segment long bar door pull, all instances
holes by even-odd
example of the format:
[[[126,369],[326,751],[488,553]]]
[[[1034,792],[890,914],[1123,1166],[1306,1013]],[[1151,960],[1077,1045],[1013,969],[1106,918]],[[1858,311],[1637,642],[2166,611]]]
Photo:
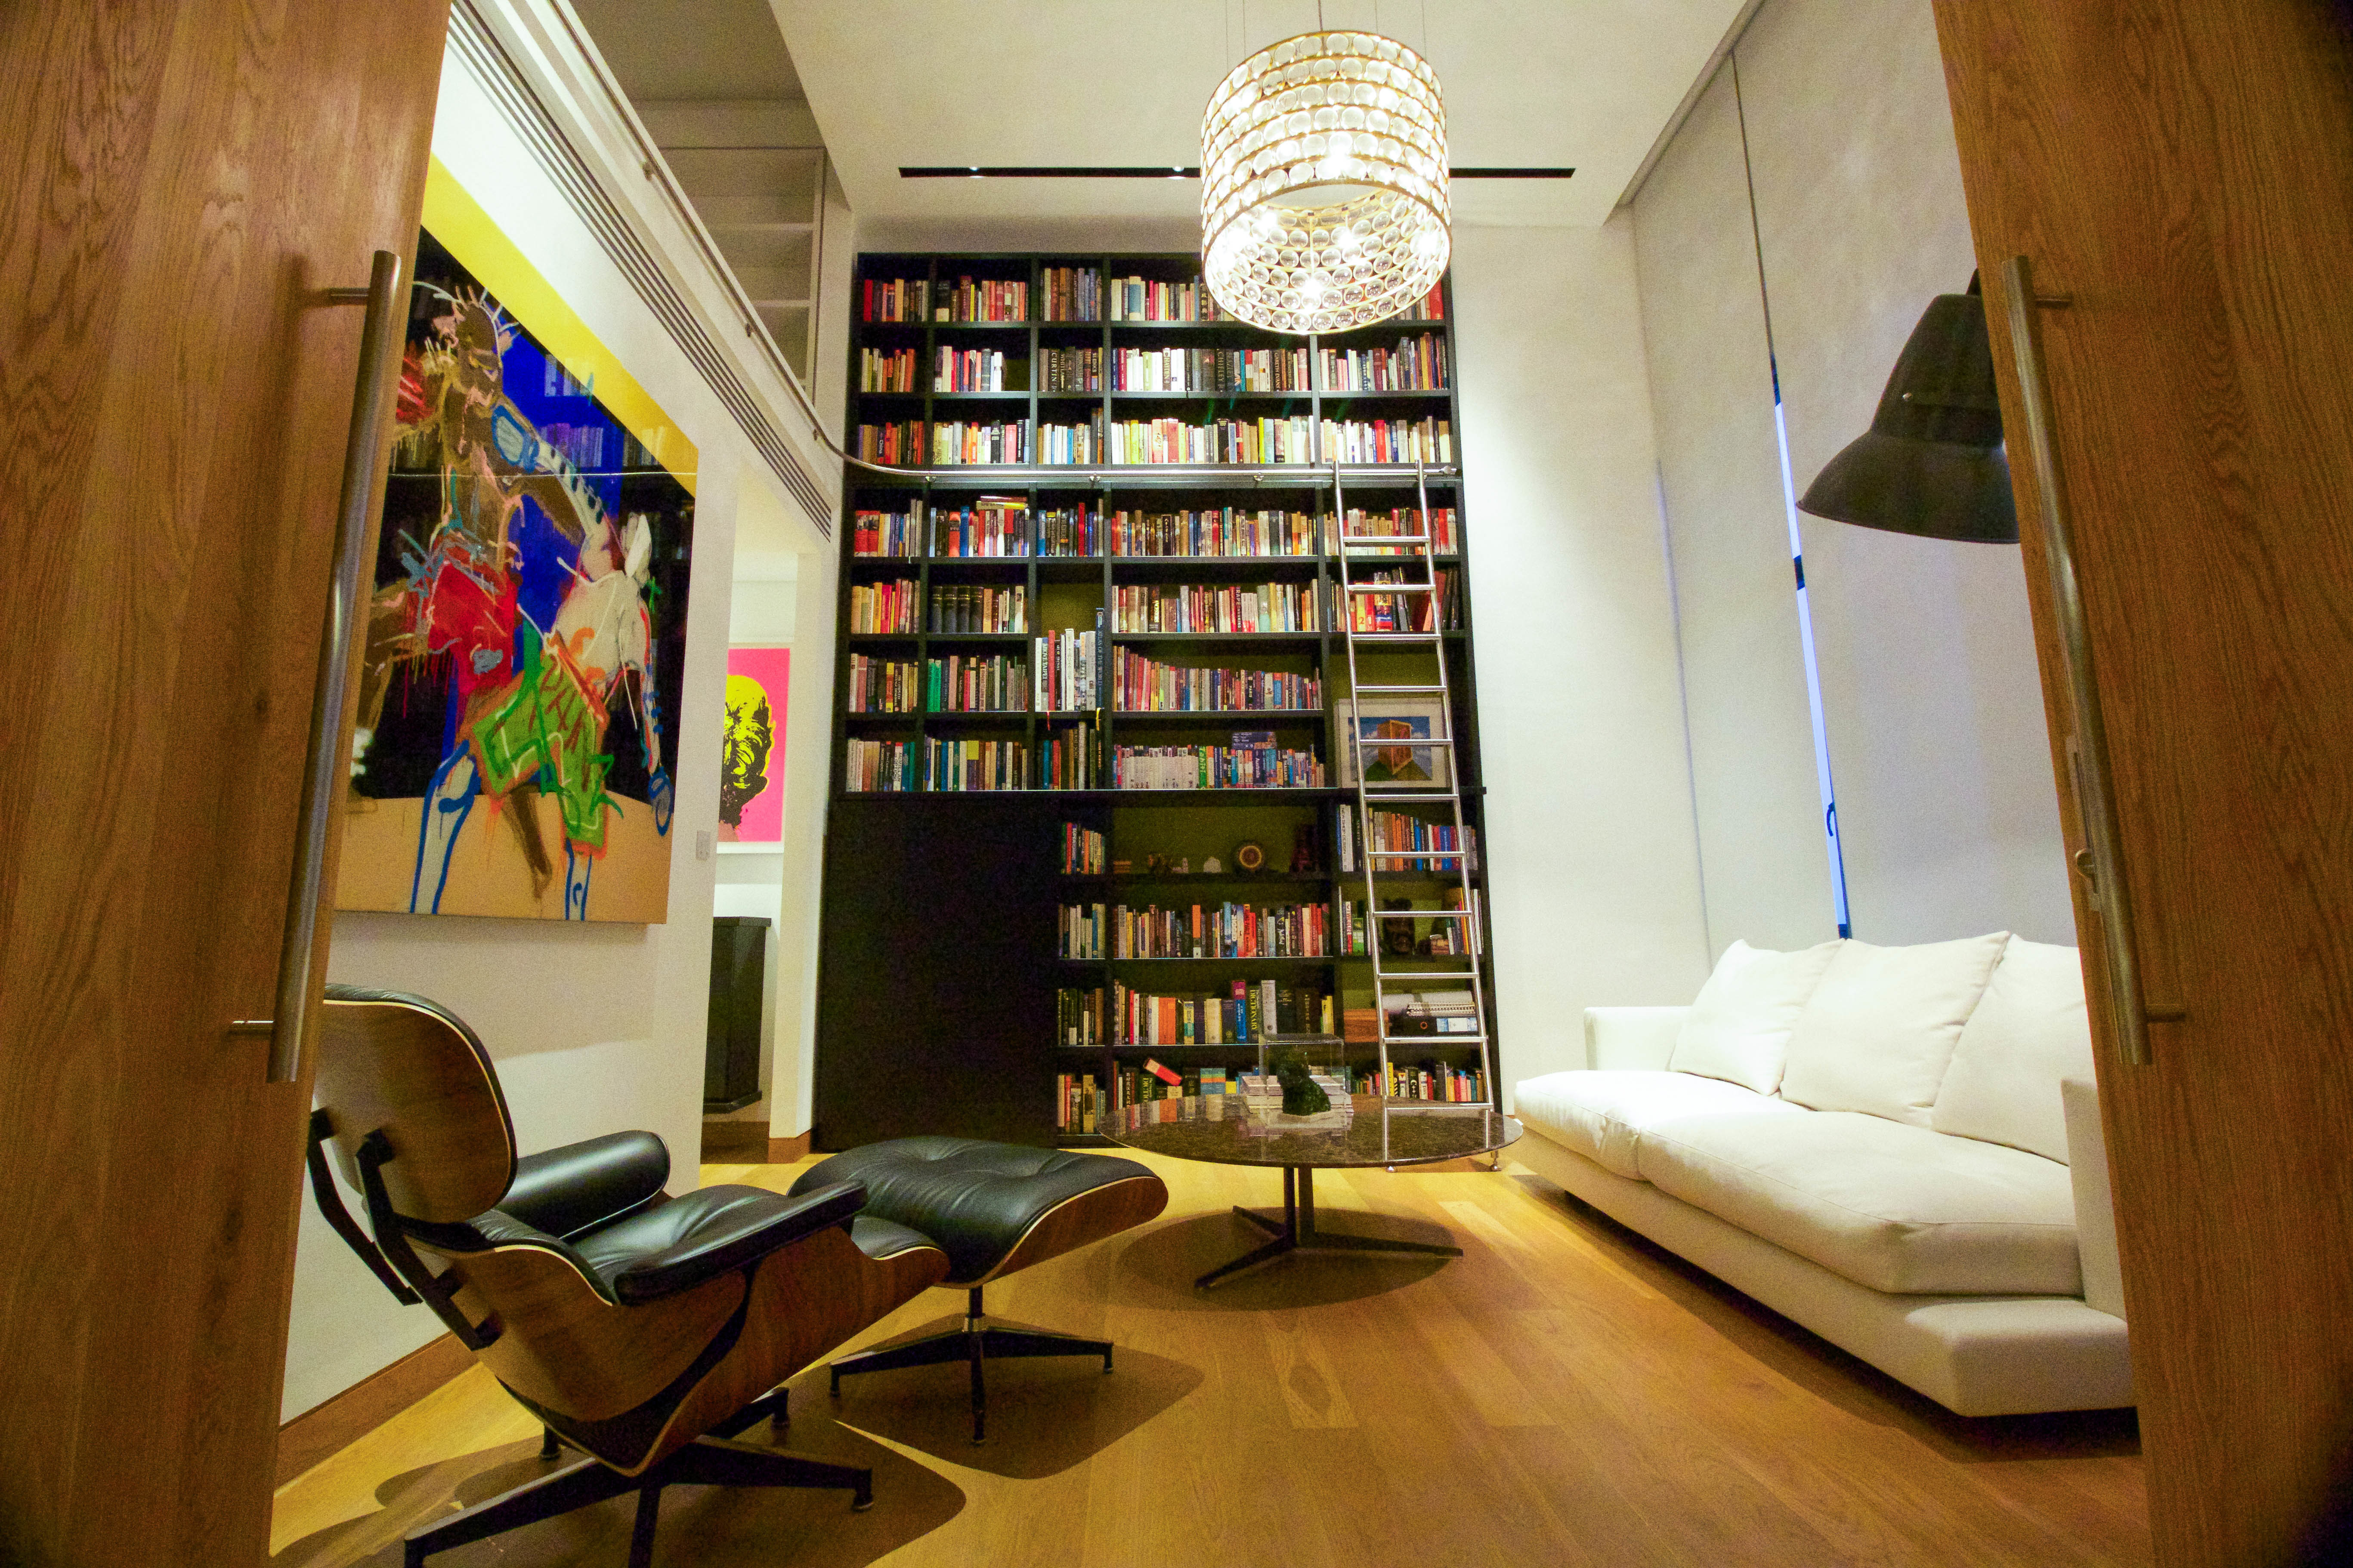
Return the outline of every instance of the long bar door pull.
[[[274,1018],[234,1021],[231,1031],[270,1033],[267,1082],[298,1082],[315,983],[313,964],[331,818],[345,784],[336,767],[349,683],[351,642],[368,563],[364,558],[369,515],[375,498],[375,463],[394,395],[388,363],[400,353],[407,323],[402,258],[393,251],[376,250],[366,289],[336,288],[323,291],[329,303],[365,303],[352,416],[341,482],[331,585],[319,655],[286,920],[280,960]]]
[[[2086,846],[2073,857],[2073,868],[2084,879],[2102,927],[2101,942],[2110,1006],[2123,1058],[2132,1066],[2150,1065],[2148,1021],[2180,1021],[2187,1014],[2179,1005],[2148,1004],[2141,984],[2131,888],[2124,870],[2121,827],[2105,725],[2055,443],[2053,413],[2042,342],[2039,307],[2059,308],[2073,303],[2070,296],[2036,296],[2030,258],[2018,255],[2002,268],[2006,311],[2025,416],[2023,436],[2037,492],[2041,537],[2060,635],[2073,727],[2066,744]]]

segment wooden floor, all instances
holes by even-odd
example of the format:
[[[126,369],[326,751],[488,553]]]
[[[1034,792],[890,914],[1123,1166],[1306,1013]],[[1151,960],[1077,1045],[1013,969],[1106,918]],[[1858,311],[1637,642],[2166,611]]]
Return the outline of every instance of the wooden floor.
[[[2147,1564],[2150,1556],[2137,1434],[2128,1412],[1974,1421],[1953,1416],[1522,1172],[1320,1173],[1317,1197],[1325,1227],[1459,1243],[1466,1256],[1444,1264],[1324,1256],[1290,1258],[1204,1296],[1192,1277],[1257,1242],[1229,1205],[1280,1203],[1273,1173],[1155,1160],[1173,1195],[1160,1221],[991,1287],[993,1316],[1117,1342],[1113,1375],[1084,1359],[992,1367],[990,1441],[970,1446],[961,1368],[926,1368],[855,1379],[831,1402],[820,1367],[794,1379],[790,1448],[876,1469],[877,1506],[854,1515],[842,1494],[677,1489],[665,1495],[657,1564],[1058,1568],[1459,1568],[1462,1565],[1823,1564]],[[405,1530],[539,1473],[536,1426],[478,1368],[278,1492],[272,1568],[396,1564]],[[624,1563],[631,1504],[627,1499],[432,1559],[433,1567]],[[962,1298],[933,1291],[856,1342],[895,1337],[955,1313]],[[785,1187],[801,1166],[710,1166],[704,1180]]]

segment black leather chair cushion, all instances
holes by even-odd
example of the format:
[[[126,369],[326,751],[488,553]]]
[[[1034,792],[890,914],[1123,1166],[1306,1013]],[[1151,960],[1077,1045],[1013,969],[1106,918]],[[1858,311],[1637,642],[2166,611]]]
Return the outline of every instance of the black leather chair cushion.
[[[860,1213],[851,1223],[850,1233],[852,1240],[866,1257],[879,1260],[892,1258],[911,1250],[936,1247],[931,1238],[907,1226]]]
[[[1045,1214],[1071,1199],[1098,1187],[1153,1173],[1136,1161],[944,1136],[920,1136],[879,1142],[834,1155],[807,1172],[792,1190],[797,1194],[833,1182],[862,1183],[867,1194],[866,1215],[910,1226],[935,1241],[950,1257],[949,1285],[966,1283],[986,1277]]]
[[[515,1179],[496,1208],[541,1231],[567,1240],[645,1207],[659,1196],[670,1172],[670,1160],[663,1141],[649,1131],[627,1131],[592,1139],[519,1159]]]
[[[864,1190],[853,1181],[816,1184],[789,1197],[746,1185],[701,1188],[596,1230],[570,1243],[590,1271],[621,1304],[637,1304],[665,1298],[744,1266],[798,1239],[850,1221],[864,1202]]]

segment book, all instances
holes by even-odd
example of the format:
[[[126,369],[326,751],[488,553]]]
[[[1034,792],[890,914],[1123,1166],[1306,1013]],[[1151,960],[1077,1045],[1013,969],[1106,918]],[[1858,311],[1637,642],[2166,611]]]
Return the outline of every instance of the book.
[[[921,554],[922,502],[910,500],[907,511],[896,513],[879,510],[858,510],[853,518],[852,552],[855,556],[911,558]]]
[[[923,707],[930,712],[1025,712],[1031,681],[1026,659],[1006,655],[978,656],[953,655],[925,660]]]
[[[1314,750],[1261,746],[1240,747],[1198,744],[1187,746],[1116,746],[1111,759],[1111,788],[1122,790],[1189,790],[1242,788],[1328,788],[1325,764]]]
[[[1245,901],[1230,900],[1180,908],[1113,906],[1110,920],[1111,956],[1121,959],[1155,958],[1200,959],[1329,956],[1330,913],[1320,902],[1254,906]]]
[[[1110,426],[1107,460],[1115,465],[1222,464],[1304,464],[1314,460],[1314,422],[1304,416],[1212,419],[1198,423],[1175,417],[1121,421]]]
[[[1113,648],[1113,707],[1125,712],[1205,711],[1321,711],[1324,705],[1323,682],[1317,676],[1264,669],[1187,667],[1164,663],[1124,647]]]
[[[1062,845],[1060,869],[1063,875],[1102,875],[1105,869],[1107,856],[1107,837],[1103,832],[1076,824],[1063,825]]]
[[[1103,291],[1100,269],[1090,267],[1048,267],[1040,269],[1040,320],[1047,321],[1094,321],[1102,320]]]
[[[1027,632],[1027,591],[1024,586],[1001,587],[987,584],[950,584],[934,585],[927,629],[938,633],[977,635],[1007,635]],[[857,590],[853,588],[853,611],[855,615]]]
[[[970,738],[926,738],[922,742],[923,752],[923,789],[931,792],[955,793],[1010,791],[1029,788],[1028,753],[1026,742]]]
[[[1454,461],[1451,421],[1432,416],[1418,420],[1323,420],[1317,460],[1360,464],[1409,464],[1449,465]]]
[[[869,584],[852,584],[849,594],[849,632],[854,635],[883,635],[911,633],[917,628],[917,607],[921,598],[919,584],[914,579],[899,579]],[[860,528],[864,528],[863,519],[871,514],[860,513]]]
[[[1030,552],[1026,498],[982,495],[970,505],[950,509],[934,507],[931,514],[930,553],[937,558],[993,558],[1027,556]]]
[[[1445,342],[1439,334],[1427,333],[1398,339],[1394,346],[1322,348],[1317,356],[1316,380],[1319,391],[1367,393],[1447,390],[1450,384]]]
[[[1112,362],[1113,391],[1169,395],[1306,392],[1311,383],[1307,349],[1138,348],[1117,349]]]
[[[849,658],[847,710],[853,713],[910,713],[917,710],[921,684],[919,668],[914,662],[872,658],[854,652]]]
[[[1264,633],[1305,632],[1325,629],[1330,617],[1330,598],[1321,583],[1264,583],[1253,584],[1113,585],[1113,629],[1127,633]]]

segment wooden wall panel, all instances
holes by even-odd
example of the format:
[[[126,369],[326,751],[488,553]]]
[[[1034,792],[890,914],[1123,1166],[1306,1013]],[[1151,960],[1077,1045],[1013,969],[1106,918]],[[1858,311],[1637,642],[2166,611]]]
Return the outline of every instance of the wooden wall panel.
[[[2039,5],[2031,0],[1936,1],[1979,260],[1990,285],[2010,255],[2032,257],[2039,291],[2073,297],[2042,316],[2062,465],[2114,763],[2149,1010],[2179,1005],[2187,1020],[2150,1026],[2153,1066],[2122,1063],[2102,988],[2098,918],[2079,892],[2159,1558],[2168,1567],[2284,1563],[2338,1498],[2353,1424],[2353,43],[2345,9],[2311,0]],[[2068,711],[2002,299],[1988,289],[2060,777]],[[2083,843],[2074,801],[2063,800],[2070,847]]]
[[[258,1562],[264,1554],[308,1083],[263,1087],[267,1036],[227,1034],[228,1019],[269,1016],[361,319],[316,290],[365,281],[372,249],[413,249],[448,0],[329,7],[285,0],[185,0],[182,3],[0,6],[0,108],[12,185],[0,216],[0,1560],[30,1564]]]

